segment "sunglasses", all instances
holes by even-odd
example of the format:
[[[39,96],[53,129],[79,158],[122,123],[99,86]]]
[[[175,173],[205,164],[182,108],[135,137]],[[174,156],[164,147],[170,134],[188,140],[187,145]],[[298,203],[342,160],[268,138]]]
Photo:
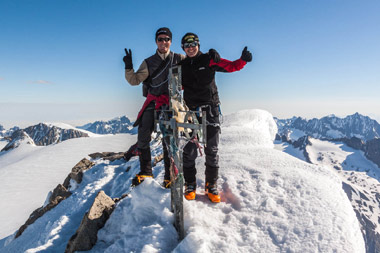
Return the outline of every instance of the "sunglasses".
[[[194,47],[198,46],[198,42],[194,41],[195,42],[188,43],[184,43],[184,48],[187,48]]]
[[[170,40],[170,38],[168,37],[162,38],[164,37],[161,37],[156,40],[159,42],[164,42],[162,41],[169,42]]]

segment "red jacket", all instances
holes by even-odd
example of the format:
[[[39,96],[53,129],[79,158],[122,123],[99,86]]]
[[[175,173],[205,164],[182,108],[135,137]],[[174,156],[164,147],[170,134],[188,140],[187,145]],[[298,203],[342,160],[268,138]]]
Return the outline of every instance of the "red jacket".
[[[147,106],[153,101],[155,101],[155,110],[157,110],[163,105],[169,105],[169,96],[166,94],[161,95],[157,96],[153,95],[149,93],[141,109],[140,110],[136,120],[133,126],[135,126],[134,127],[139,125],[141,118],[142,115]]]

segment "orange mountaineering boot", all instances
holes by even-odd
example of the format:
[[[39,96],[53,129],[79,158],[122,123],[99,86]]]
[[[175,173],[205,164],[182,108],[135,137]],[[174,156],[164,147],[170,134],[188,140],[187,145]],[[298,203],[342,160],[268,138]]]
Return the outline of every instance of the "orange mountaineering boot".
[[[185,191],[184,195],[187,200],[194,200],[196,196],[196,182],[192,183],[189,183],[191,184],[185,183]]]
[[[206,184],[205,191],[207,194],[209,199],[214,203],[219,203],[221,201],[219,193],[217,189],[217,185],[216,183],[212,184],[207,182]]]

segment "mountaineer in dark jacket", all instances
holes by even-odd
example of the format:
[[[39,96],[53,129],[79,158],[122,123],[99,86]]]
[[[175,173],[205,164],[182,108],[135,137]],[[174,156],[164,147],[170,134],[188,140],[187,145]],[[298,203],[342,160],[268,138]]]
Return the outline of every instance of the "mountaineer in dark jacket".
[[[168,87],[168,78],[169,68],[177,64],[184,56],[180,54],[172,53],[170,49],[172,38],[172,34],[169,28],[164,27],[157,30],[155,36],[155,40],[157,47],[156,53],[143,61],[138,70],[134,72],[132,61],[132,51],[125,49],[126,55],[123,59],[125,66],[125,79],[132,85],[138,85],[143,81],[143,92],[146,99],[139,113],[134,126],[138,126],[138,139],[137,143],[140,165],[140,171],[132,181],[132,185],[138,185],[147,177],[153,177],[151,162],[151,153],[149,144],[151,140],[151,135],[154,129],[154,110],[158,110],[161,106],[169,104]],[[164,186],[168,187],[170,180],[170,176],[169,172],[170,162],[168,155],[168,150],[163,140],[165,172]]]
[[[190,110],[196,111],[201,110],[206,111],[207,127],[207,143],[205,148],[206,160],[205,164],[206,168],[205,172],[206,176],[205,186],[209,199],[213,202],[220,202],[220,196],[217,187],[218,172],[219,168],[218,159],[218,149],[220,129],[219,113],[219,97],[215,80],[215,72],[233,72],[242,69],[246,64],[252,60],[252,55],[245,46],[241,58],[235,61],[230,61],[220,58],[219,54],[212,48],[206,55],[199,50],[200,46],[198,35],[192,33],[188,33],[182,38],[181,45],[186,54],[186,58],[179,63],[182,67],[182,84],[184,92],[184,99]],[[196,175],[195,160],[197,157],[197,145],[192,142],[188,142],[183,151],[183,166],[185,181],[185,198],[189,200],[195,199],[196,193]]]

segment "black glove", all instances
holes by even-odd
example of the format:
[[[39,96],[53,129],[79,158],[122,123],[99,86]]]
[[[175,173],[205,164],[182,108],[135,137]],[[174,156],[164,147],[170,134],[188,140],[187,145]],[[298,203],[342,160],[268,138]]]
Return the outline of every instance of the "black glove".
[[[210,49],[208,53],[213,61],[216,63],[218,63],[220,60],[220,56],[218,52],[214,49]]]
[[[133,69],[132,57],[132,53],[130,48],[127,52],[127,49],[125,48],[126,57],[125,55],[123,58],[123,60],[125,64],[125,69]]]
[[[252,60],[252,56],[251,52],[247,50],[247,45],[243,50],[242,52],[241,59],[246,62],[251,62]]]

